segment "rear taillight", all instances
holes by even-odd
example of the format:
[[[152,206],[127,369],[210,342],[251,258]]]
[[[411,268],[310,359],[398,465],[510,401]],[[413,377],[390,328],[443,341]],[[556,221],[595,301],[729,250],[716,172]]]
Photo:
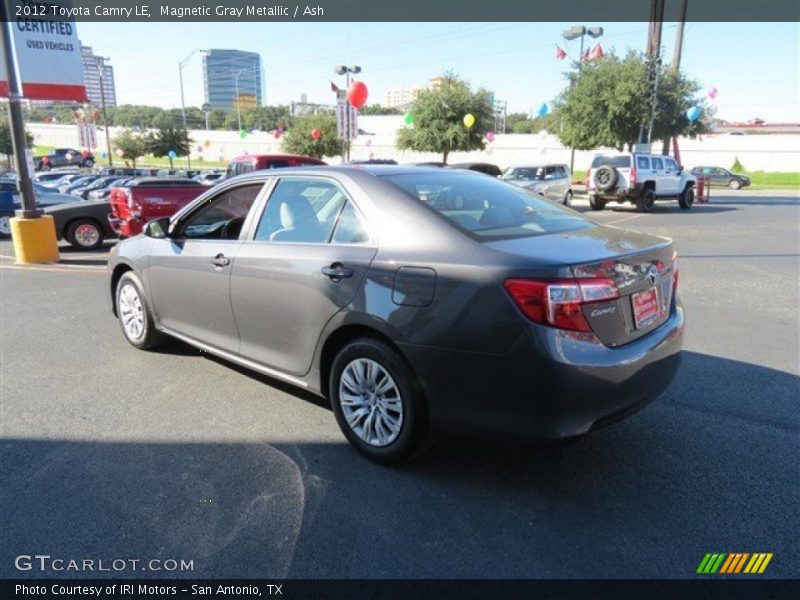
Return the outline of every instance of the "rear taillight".
[[[591,329],[581,310],[582,305],[602,301],[612,300],[619,297],[618,289],[612,280],[604,278],[588,278],[579,280],[571,279],[547,280],[519,279],[511,279],[504,281],[505,288],[519,308],[528,318],[537,323],[561,329],[589,332]]]
[[[678,263],[677,253],[673,253],[673,299],[677,292],[679,276]]]
[[[629,176],[630,178],[630,183],[632,184],[636,183],[637,175],[637,171],[635,166],[631,167]]]

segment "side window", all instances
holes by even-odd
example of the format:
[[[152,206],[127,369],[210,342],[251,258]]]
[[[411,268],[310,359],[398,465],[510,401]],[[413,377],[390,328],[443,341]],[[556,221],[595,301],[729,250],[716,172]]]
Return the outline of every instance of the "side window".
[[[663,168],[663,163],[662,159],[653,157],[651,163],[652,161],[652,169],[655,170],[662,170]]]
[[[267,165],[267,169],[286,168],[290,166],[289,162],[285,160],[272,160]]]
[[[567,172],[565,167],[561,166],[556,168],[556,177],[560,179],[568,178],[567,177]]]
[[[674,160],[670,158],[665,158],[664,161],[667,169],[670,170],[676,171],[677,170],[677,166]]]
[[[335,227],[332,239],[332,243],[345,244],[357,244],[369,242],[369,237],[360,217],[352,203],[348,201],[340,214]]]
[[[640,169],[650,169],[650,161],[648,157],[644,156],[637,156],[637,168]]]
[[[306,243],[327,243],[336,220],[346,199],[341,189],[334,183],[319,179],[284,178],[280,180],[270,197],[256,231],[255,240],[260,241]]]
[[[551,180],[556,178],[556,174],[555,169],[554,167],[547,167],[545,170],[544,179],[547,180]]]
[[[259,183],[229,189],[219,195],[191,216],[181,225],[181,236],[192,239],[221,239],[234,240],[238,238],[248,212],[263,186]]]

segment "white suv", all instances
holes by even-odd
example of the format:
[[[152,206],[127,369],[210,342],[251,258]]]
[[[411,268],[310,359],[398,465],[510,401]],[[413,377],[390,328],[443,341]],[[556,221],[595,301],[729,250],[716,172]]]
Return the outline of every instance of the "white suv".
[[[602,210],[608,201],[625,202],[632,202],[640,212],[648,212],[652,210],[657,199],[677,199],[682,209],[690,209],[694,202],[696,180],[694,176],[677,164],[673,158],[664,155],[634,152],[596,155],[587,176],[587,188],[591,209]]]

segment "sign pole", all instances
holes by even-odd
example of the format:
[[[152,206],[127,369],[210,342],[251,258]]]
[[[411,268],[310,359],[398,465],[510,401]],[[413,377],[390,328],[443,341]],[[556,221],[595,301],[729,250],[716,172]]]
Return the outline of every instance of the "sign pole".
[[[9,115],[12,143],[18,180],[18,186],[21,196],[22,210],[17,211],[17,216],[24,218],[39,218],[44,212],[36,207],[36,200],[26,155],[26,141],[17,74],[13,58],[13,45],[10,30],[12,23],[8,16],[6,3],[0,0],[0,30],[2,34],[2,46],[4,58],[4,65],[7,73],[9,100]]]
[[[100,64],[99,56],[96,60],[96,64],[98,71],[100,83],[100,87],[102,111],[104,123],[107,151],[109,166],[113,168],[113,162],[109,129],[106,106],[105,89],[104,91],[105,83],[103,69]]]

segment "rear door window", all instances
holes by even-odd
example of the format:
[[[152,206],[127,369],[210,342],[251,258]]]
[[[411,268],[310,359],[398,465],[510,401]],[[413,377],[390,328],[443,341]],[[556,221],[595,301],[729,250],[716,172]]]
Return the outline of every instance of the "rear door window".
[[[592,162],[591,168],[597,168],[601,166],[609,166],[615,168],[631,168],[631,159],[630,155],[606,156],[601,155],[594,158]]]
[[[314,178],[285,178],[280,180],[270,197],[256,231],[255,240],[285,243],[303,243],[312,244],[327,243],[346,198],[341,188],[333,182]]]
[[[665,158],[664,161],[667,169],[672,170],[677,170],[677,166],[674,160],[670,158]]]
[[[348,201],[345,205],[340,214],[336,224],[331,242],[335,244],[361,244],[366,243],[370,240],[362,219],[355,208],[352,202]]]
[[[643,169],[645,170],[650,169],[650,161],[648,157],[644,156],[638,156],[637,159],[637,168],[639,169]]]
[[[663,168],[663,163],[662,159],[653,157],[655,158],[652,158],[652,169],[655,170],[662,170]]]

